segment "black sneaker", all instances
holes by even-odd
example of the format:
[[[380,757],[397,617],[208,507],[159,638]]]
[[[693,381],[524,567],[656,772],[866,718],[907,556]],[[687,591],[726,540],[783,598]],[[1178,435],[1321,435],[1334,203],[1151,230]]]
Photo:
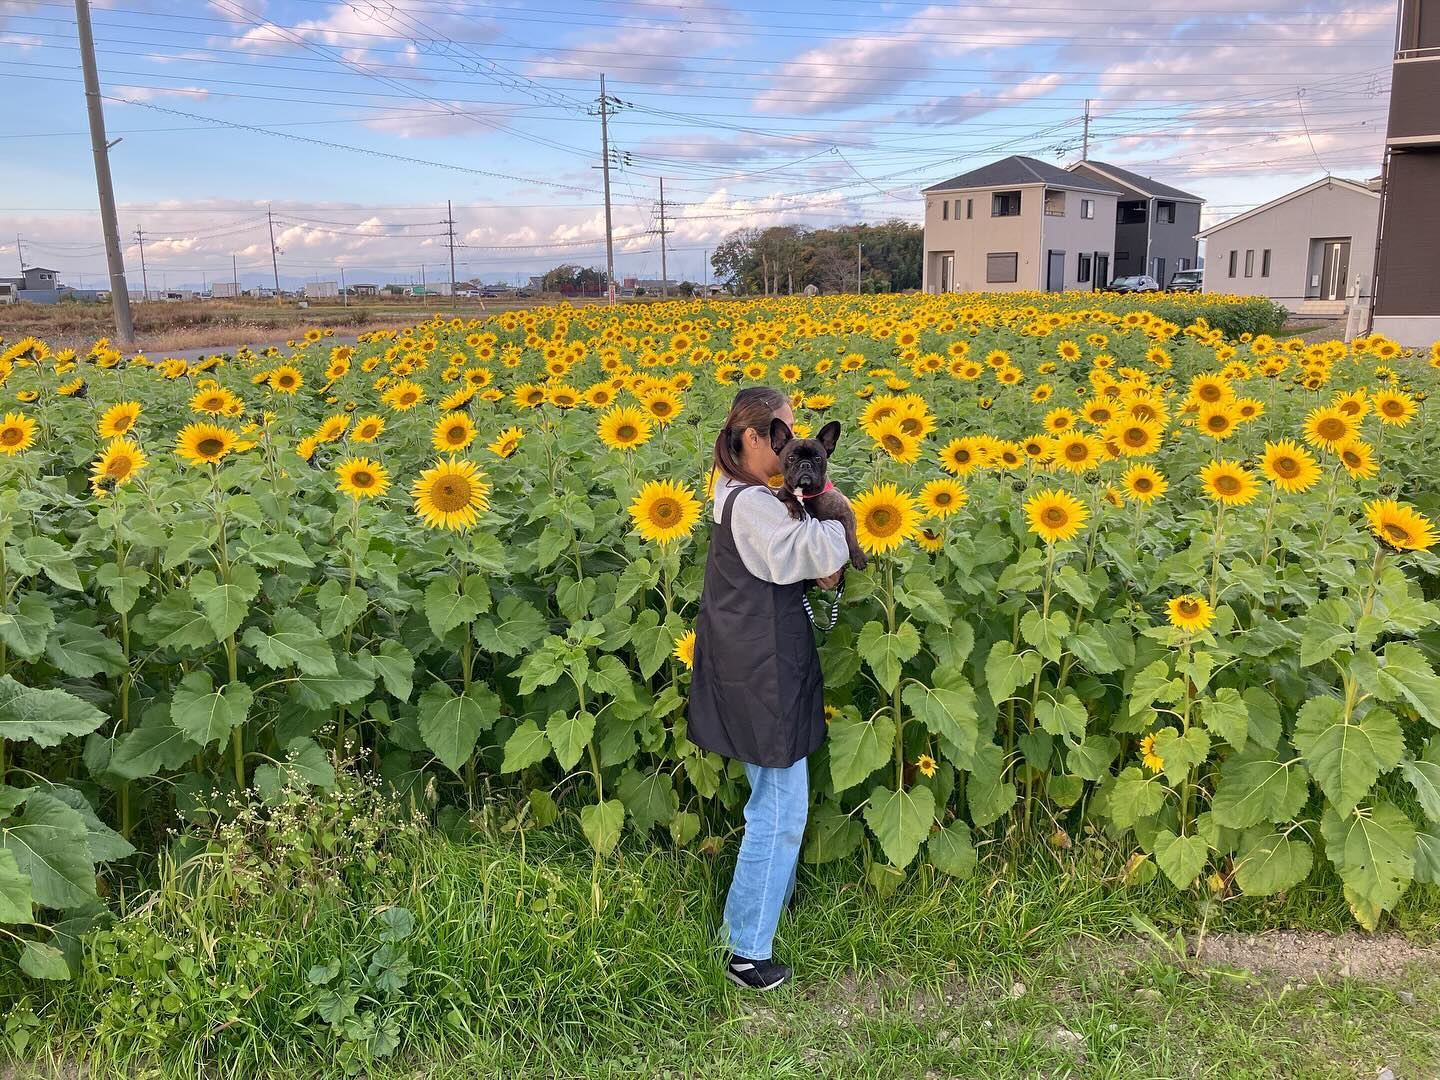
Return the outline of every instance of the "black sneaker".
[[[744,988],[762,991],[772,990],[782,985],[791,978],[793,972],[790,968],[771,959],[753,960],[732,953],[726,968],[726,977],[732,982]]]

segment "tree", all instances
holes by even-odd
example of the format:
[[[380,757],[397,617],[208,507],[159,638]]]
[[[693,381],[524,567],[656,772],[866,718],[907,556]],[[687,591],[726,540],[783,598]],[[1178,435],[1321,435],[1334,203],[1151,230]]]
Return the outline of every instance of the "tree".
[[[897,291],[920,288],[923,256],[923,228],[894,218],[881,224],[863,224],[816,230],[796,225],[776,226],[764,229],[748,228],[731,233],[715,250],[711,262],[718,279],[738,293],[782,294],[799,293],[810,284],[827,293],[852,291],[857,287],[856,244],[862,245],[863,255],[860,269],[864,291]]]

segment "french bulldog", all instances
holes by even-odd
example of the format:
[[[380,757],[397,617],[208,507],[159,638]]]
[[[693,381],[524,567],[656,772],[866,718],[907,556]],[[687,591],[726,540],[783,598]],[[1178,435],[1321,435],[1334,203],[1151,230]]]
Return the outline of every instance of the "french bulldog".
[[[827,476],[828,460],[837,443],[841,427],[837,420],[825,424],[814,439],[797,438],[784,420],[775,417],[771,422],[770,436],[772,447],[779,459],[784,479],[783,487],[777,494],[787,506],[792,517],[799,518],[807,514],[821,520],[838,520],[843,524],[851,563],[856,569],[865,569],[867,558],[858,541],[855,515],[847,499],[834,488]]]

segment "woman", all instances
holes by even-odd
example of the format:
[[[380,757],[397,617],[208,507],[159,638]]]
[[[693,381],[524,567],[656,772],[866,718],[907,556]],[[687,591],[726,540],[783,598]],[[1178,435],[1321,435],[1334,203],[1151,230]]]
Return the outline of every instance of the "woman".
[[[773,418],[793,426],[794,416],[786,396],[768,387],[750,387],[738,392],[715,446],[714,520],[697,622],[688,718],[688,738],[698,746],[744,762],[751,789],[745,809],[746,826],[724,912],[730,948],[726,977],[743,987],[769,991],[787,981],[792,970],[773,959],[771,946],[779,917],[793,893],[800,847],[808,812],[807,758],[825,738],[823,679],[809,619],[801,603],[808,583],[833,588],[849,556],[841,523],[793,517],[765,482],[781,470],[769,436]]]

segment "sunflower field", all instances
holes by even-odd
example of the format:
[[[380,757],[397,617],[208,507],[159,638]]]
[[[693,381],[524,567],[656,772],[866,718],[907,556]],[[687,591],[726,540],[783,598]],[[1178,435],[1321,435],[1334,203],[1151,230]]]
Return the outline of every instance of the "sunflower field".
[[[1440,440],[1427,419],[1440,348],[1418,356],[1381,337],[1313,345],[1237,329],[1256,305],[1238,298],[1171,298],[1166,317],[1127,299],[1017,294],[656,303],[619,309],[554,307],[366,333],[352,346],[314,329],[291,346],[190,361],[122,355],[103,340],[81,355],[28,339],[0,344],[0,925],[26,973],[64,978],[77,935],[102,915],[116,860],[163,843],[182,822],[225,817],[241,788],[282,804],[355,768],[377,777],[420,811],[493,801],[518,829],[576,824],[601,858],[625,835],[718,852],[746,797],[743,770],[686,740],[685,703],[707,536],[712,442],[738,385],[768,382],[791,394],[799,434],[842,421],[831,477],[853,499],[870,567],[848,573],[837,628],[821,637],[830,738],[811,762],[813,804],[805,860],[848,860],[881,890],[923,863],[952,876],[973,873],[985,842],[1024,829],[1062,846],[1093,841],[1124,846],[1129,876],[1225,896],[1278,894],[1317,874],[1338,881],[1358,922],[1373,928],[1410,885],[1440,880],[1440,563],[1435,556]]]

